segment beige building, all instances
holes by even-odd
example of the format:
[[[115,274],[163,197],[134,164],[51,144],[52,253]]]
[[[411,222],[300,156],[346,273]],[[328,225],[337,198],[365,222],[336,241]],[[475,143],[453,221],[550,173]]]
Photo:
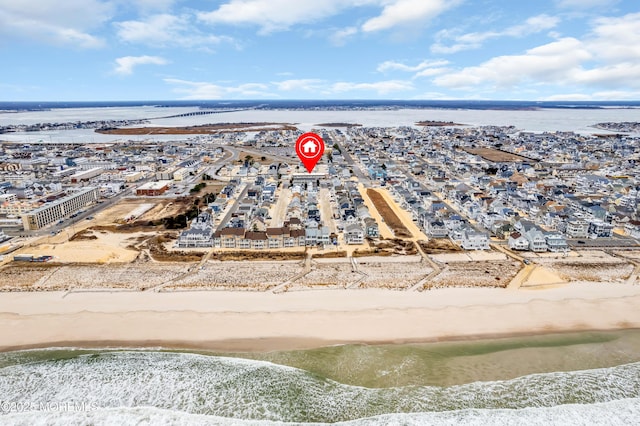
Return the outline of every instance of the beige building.
[[[97,188],[91,187],[87,187],[75,193],[66,196],[50,203],[48,203],[28,213],[22,215],[23,225],[25,230],[37,230],[79,211],[88,205],[97,201],[99,197],[99,192]]]

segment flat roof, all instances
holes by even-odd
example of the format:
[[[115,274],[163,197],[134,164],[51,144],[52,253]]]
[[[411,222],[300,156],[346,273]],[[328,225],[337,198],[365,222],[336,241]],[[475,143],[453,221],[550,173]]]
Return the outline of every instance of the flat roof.
[[[137,190],[159,190],[169,186],[170,185],[172,181],[166,180],[159,180],[161,181],[153,182],[149,182],[144,184],[137,188]]]
[[[78,196],[88,193],[97,189],[98,188],[92,187],[86,187],[81,190],[68,195],[52,202],[46,203],[38,208],[26,213],[28,215],[32,214],[36,214],[47,209],[52,207],[63,203]]]

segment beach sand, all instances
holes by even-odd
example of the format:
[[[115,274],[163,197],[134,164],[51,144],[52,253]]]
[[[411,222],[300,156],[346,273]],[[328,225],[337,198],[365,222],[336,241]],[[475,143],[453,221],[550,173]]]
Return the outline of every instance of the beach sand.
[[[585,330],[605,330],[640,327],[640,286],[610,283],[573,283],[562,287],[536,290],[515,290],[492,288],[449,288],[416,293],[372,289],[360,290],[314,290],[277,294],[256,292],[204,291],[169,293],[118,291],[0,293],[0,350],[55,346],[199,348],[226,351],[255,351],[299,349],[346,343],[398,343]]]

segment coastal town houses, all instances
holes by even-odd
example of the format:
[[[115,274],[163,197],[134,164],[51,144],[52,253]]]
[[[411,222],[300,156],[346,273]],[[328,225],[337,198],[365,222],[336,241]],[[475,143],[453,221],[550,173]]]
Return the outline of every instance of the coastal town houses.
[[[569,238],[585,238],[588,236],[589,228],[589,224],[585,220],[575,219],[576,220],[571,220],[567,222],[566,227],[566,233]]]
[[[431,217],[427,217],[425,220],[426,226],[425,226],[428,236],[432,238],[446,238],[448,235],[448,230],[445,224],[442,220]]]
[[[176,244],[177,248],[192,248],[196,247],[201,248],[213,246],[213,223],[211,214],[207,212],[202,212],[191,223],[190,228],[182,232],[179,237]]]
[[[518,232],[514,232],[509,235],[508,242],[508,247],[513,250],[524,251],[529,250],[529,242],[523,235]]]
[[[460,241],[460,246],[465,250],[490,250],[489,241],[489,235],[485,232],[478,231],[468,227],[463,230]]]
[[[569,248],[565,238],[561,233],[557,232],[548,232],[544,234],[545,236],[545,240],[547,247],[548,251],[553,252],[568,252]]]
[[[364,220],[365,232],[367,238],[372,238],[374,239],[379,238],[380,234],[379,227],[377,223],[374,219],[370,217],[366,217]]]
[[[355,223],[348,225],[345,229],[345,241],[347,244],[354,245],[363,244],[364,240],[364,231],[360,225]]]
[[[301,247],[305,247],[307,241],[304,229],[292,229],[288,227],[284,227],[266,228],[266,231],[245,231],[245,229],[237,227],[228,227],[215,231],[213,239],[213,247],[219,248],[238,249],[247,249],[256,250]]]

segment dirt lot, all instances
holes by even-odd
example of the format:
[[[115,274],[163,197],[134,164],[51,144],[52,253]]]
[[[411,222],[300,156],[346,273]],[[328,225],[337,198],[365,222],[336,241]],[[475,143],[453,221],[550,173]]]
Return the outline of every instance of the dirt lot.
[[[373,203],[375,207],[391,230],[393,231],[395,236],[399,238],[410,238],[413,236],[403,223],[380,193],[373,189],[367,189],[367,194]]]
[[[520,269],[521,265],[517,262],[511,261],[478,261],[474,262],[449,262],[443,265],[443,271],[425,285],[425,289],[449,287],[506,287]]]
[[[441,254],[458,252],[462,252],[462,248],[455,244],[448,238],[440,238],[438,239],[431,239],[427,241],[419,241],[418,243],[422,249],[426,254]]]
[[[379,241],[370,242],[371,250],[358,250],[354,251],[353,256],[355,257],[372,256],[370,255],[379,256],[385,256],[394,254],[399,255],[414,255],[418,253],[418,250],[413,241],[409,241],[396,238],[397,239],[383,239]]]
[[[283,252],[264,250],[258,250],[254,251],[247,250],[243,251],[221,251],[213,253],[210,260],[231,261],[276,261],[301,260],[306,257],[306,253],[302,251]]]
[[[347,252],[345,251],[331,251],[329,252],[328,252],[313,254],[313,258],[316,259],[324,259],[339,258],[343,258],[347,256]]]
[[[622,281],[627,279],[631,274],[633,270],[633,265],[622,263],[618,264],[606,263],[584,263],[580,264],[574,263],[565,263],[559,262],[552,265],[553,270],[559,273],[562,278],[572,281],[607,282],[616,281]]]
[[[152,208],[139,217],[134,221],[153,221],[162,219],[164,217],[177,215],[184,212],[193,202],[192,197],[182,197],[174,200],[149,197],[141,197],[139,198],[123,199],[123,200],[96,215],[94,220],[89,224],[94,227],[109,226],[123,224],[127,216],[139,207],[146,204],[154,204]]]
[[[514,154],[506,152],[491,148],[465,148],[465,151],[471,154],[478,155],[484,159],[491,162],[514,162],[531,161],[524,157]]]

